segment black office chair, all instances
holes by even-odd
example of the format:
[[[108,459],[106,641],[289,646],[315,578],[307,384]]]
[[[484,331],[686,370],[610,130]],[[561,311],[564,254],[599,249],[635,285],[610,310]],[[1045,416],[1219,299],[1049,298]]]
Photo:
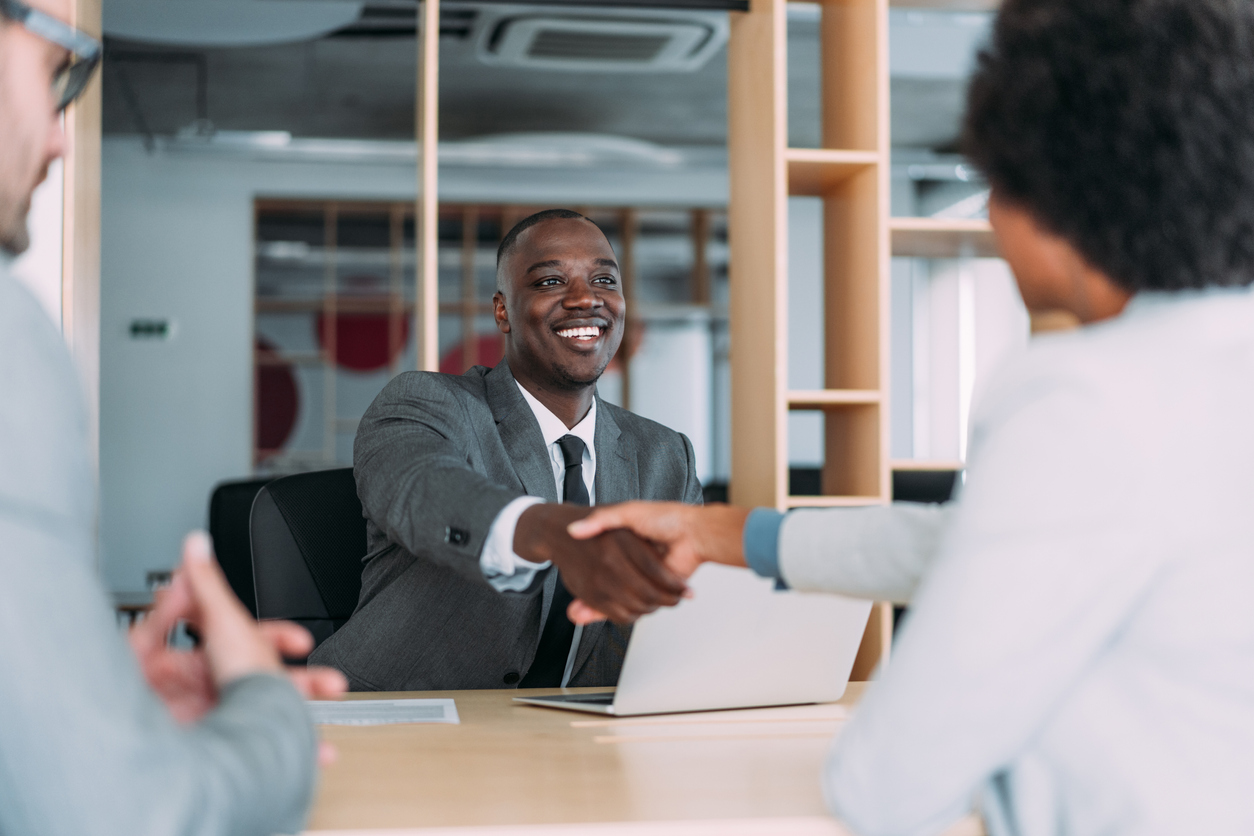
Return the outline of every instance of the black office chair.
[[[274,478],[225,482],[216,486],[212,493],[209,508],[209,532],[213,540],[215,554],[232,589],[253,615],[257,615],[250,540],[250,516],[253,503],[259,491]]]
[[[366,526],[351,467],[282,477],[261,488],[253,504],[250,525],[257,613],[260,619],[288,619],[304,625],[313,635],[316,647],[349,619],[356,606],[361,586],[362,559],[366,553]]]

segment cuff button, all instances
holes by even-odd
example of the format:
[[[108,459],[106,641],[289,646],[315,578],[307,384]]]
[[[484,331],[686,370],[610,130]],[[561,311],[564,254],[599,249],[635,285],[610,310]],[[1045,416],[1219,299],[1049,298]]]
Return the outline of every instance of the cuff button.
[[[469,533],[463,529],[451,527],[446,527],[445,534],[445,541],[450,544],[456,546],[461,546],[466,544],[469,540]]]
[[[503,682],[507,685],[514,685],[519,682],[520,676],[518,672],[510,671],[503,676]]]

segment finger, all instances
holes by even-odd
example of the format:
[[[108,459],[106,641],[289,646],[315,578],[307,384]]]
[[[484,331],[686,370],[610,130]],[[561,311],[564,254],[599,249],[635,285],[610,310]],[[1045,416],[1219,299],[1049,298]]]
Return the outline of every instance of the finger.
[[[187,578],[188,585],[195,604],[199,606],[206,630],[212,623],[235,622],[242,618],[255,625],[242,604],[230,589],[220,568],[213,559],[211,541],[206,533],[198,531],[189,534],[184,540],[183,563],[183,573]]]
[[[311,634],[304,627],[289,621],[263,621],[258,624],[260,630],[283,657],[290,659],[303,659],[313,650],[313,640]]]
[[[581,600],[575,599],[568,607],[567,614],[572,623],[583,626],[597,622],[607,620],[605,614],[593,608]]]
[[[185,539],[183,571],[187,574],[190,589],[200,616],[205,650],[216,684],[220,687],[245,675],[260,672],[282,672],[278,654],[230,588],[220,568],[213,559],[209,537],[203,532],[194,532]]]
[[[338,749],[332,744],[325,741],[319,741],[318,752],[318,763],[319,767],[324,768],[331,766],[338,760]]]
[[[587,516],[573,522],[567,526],[567,530],[571,537],[578,540],[590,539],[607,531],[628,527],[630,526],[628,514],[631,503],[599,507]]]
[[[686,583],[667,566],[663,559],[653,547],[629,532],[622,531],[612,534],[620,543],[632,563],[653,586],[665,593],[677,602],[687,589]]]
[[[602,610],[613,620],[617,621],[625,617],[632,622],[641,615],[655,610],[662,605],[663,593],[647,581],[635,568],[629,558],[620,555],[613,568],[612,592],[606,592],[604,601],[591,600],[590,603]]]
[[[652,611],[663,605],[674,605],[678,601],[683,591],[673,591],[662,588],[647,575],[642,566],[658,562],[655,553],[645,544],[628,532],[619,531],[610,533],[595,541],[614,555],[613,570],[615,574],[616,597],[620,604],[629,608],[637,615]]]
[[[179,621],[189,616],[193,608],[193,603],[186,579],[181,573],[176,572],[170,585],[157,591],[154,597],[154,605],[145,618],[129,630],[131,646],[137,652],[146,652],[166,645],[169,634]]]
[[[648,609],[639,610],[637,609],[630,609],[621,605],[613,605],[608,607],[606,612],[608,620],[615,624],[625,625],[632,624],[639,619],[640,616],[652,611]]]
[[[336,669],[319,666],[287,668],[288,678],[305,699],[332,700],[339,699],[347,690],[348,684],[344,675]]]

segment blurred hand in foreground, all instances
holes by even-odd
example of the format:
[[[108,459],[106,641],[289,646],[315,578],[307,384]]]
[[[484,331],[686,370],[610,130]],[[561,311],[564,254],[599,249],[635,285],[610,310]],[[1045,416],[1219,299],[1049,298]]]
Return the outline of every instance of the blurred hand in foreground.
[[[616,530],[627,530],[651,544],[664,555],[666,566],[679,577],[687,579],[703,562],[717,562],[735,566],[745,566],[742,538],[748,510],[721,504],[694,506],[681,503],[628,502],[623,504],[595,507],[588,516],[570,523],[566,529],[571,537],[578,540],[594,538]],[[573,623],[584,624],[605,619],[603,614],[583,600],[574,600],[567,612]]]
[[[203,532],[193,532],[184,540],[182,565],[169,586],[157,592],[152,612],[129,632],[129,640],[146,679],[179,723],[195,723],[216,706],[221,689],[236,679],[255,673],[285,674],[305,699],[336,699],[347,690],[347,681],[338,670],[320,667],[284,667],[280,657],[302,658],[312,650],[313,640],[307,630],[289,621],[256,622],[231,590],[213,556],[209,537]],[[178,650],[168,645],[169,633],[183,620],[203,638],[199,648]],[[318,758],[324,765],[334,760],[334,750],[323,743]]]

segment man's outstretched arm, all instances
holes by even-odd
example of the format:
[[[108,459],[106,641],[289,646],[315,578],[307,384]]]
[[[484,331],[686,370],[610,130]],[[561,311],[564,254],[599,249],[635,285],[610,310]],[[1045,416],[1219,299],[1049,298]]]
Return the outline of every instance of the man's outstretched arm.
[[[466,464],[470,449],[462,438],[471,419],[462,403],[438,380],[424,375],[404,375],[393,380],[378,396],[363,420],[353,447],[358,493],[368,517],[406,550],[446,564],[470,580],[487,583],[502,592],[537,593],[536,571],[556,564],[572,593],[607,606],[615,620],[626,624],[660,606],[676,603],[686,589],[683,581],[668,570],[654,550],[627,532],[616,532],[584,542],[569,537],[565,526],[587,510],[527,498],[518,490],[500,486]],[[518,571],[517,557],[530,564]]]

